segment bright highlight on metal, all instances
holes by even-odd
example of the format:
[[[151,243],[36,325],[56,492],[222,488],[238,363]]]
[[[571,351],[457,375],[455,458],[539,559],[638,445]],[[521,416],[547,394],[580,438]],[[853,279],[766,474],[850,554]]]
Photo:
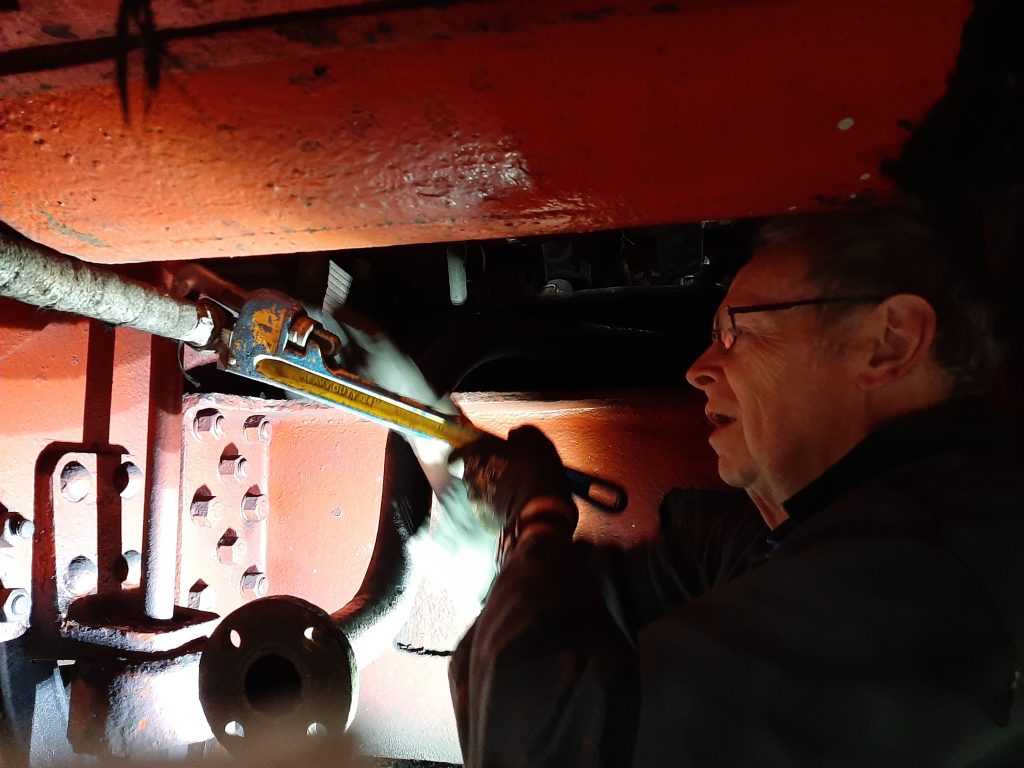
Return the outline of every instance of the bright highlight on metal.
[[[256,371],[270,381],[290,390],[319,401],[358,413],[405,434],[436,439],[458,448],[478,438],[484,433],[454,416],[441,413],[422,405],[384,394],[355,381],[325,376],[293,365],[278,359],[266,357],[255,362]]]

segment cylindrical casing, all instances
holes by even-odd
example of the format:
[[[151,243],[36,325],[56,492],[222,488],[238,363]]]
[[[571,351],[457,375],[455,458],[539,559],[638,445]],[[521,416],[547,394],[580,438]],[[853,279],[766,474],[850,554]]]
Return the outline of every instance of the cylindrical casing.
[[[0,232],[0,294],[39,307],[73,313],[118,326],[125,326],[163,337],[183,341],[198,346],[206,346],[212,337],[214,324],[210,318],[202,317],[195,304],[168,296],[156,287],[122,276],[107,269],[74,259],[7,232]]]

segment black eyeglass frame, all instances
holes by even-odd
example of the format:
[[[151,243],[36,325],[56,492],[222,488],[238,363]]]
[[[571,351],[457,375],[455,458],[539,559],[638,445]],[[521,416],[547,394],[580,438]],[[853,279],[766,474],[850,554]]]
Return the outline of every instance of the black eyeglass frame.
[[[741,334],[741,330],[735,327],[735,315],[740,314],[780,311],[798,307],[823,305],[837,303],[879,303],[885,300],[886,296],[863,295],[857,296],[823,297],[785,302],[748,305],[736,307],[726,305],[726,311],[729,316],[731,326],[724,335],[722,329],[712,328],[711,333],[711,342],[719,344],[724,352],[730,351]]]

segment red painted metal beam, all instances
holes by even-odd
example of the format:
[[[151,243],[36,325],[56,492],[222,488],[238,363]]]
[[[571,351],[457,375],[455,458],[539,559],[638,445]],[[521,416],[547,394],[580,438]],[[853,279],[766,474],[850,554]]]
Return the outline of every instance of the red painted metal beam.
[[[970,6],[968,0],[798,0],[593,3],[559,0],[537,7],[509,0],[426,6],[353,3],[285,12],[281,3],[236,0],[209,11],[157,4],[155,37],[165,50],[162,83],[144,112],[140,81],[130,81],[132,122],[124,123],[113,78],[116,43],[106,5],[92,2],[75,11],[54,3],[46,22],[32,10],[6,13],[0,55],[0,77],[0,217],[36,241],[90,260],[113,262],[277,253],[588,230],[804,210],[886,195],[878,162],[895,154],[907,134],[900,121],[918,121],[943,92]],[[131,71],[141,70],[136,50]]]

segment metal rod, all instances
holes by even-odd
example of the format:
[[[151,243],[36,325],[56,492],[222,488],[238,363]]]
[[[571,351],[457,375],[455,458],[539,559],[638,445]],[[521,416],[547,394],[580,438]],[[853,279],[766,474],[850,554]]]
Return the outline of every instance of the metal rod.
[[[45,309],[54,309],[80,315],[118,326],[127,326],[144,332],[201,346],[208,345],[214,333],[214,324],[211,317],[195,304],[168,296],[160,289],[118,274],[108,269],[77,260],[30,241],[12,232],[0,230],[0,294]]]
[[[177,345],[169,340],[153,336],[151,352],[150,391],[149,451],[147,466],[147,502],[144,514],[142,552],[142,586],[145,614],[150,618],[164,620],[173,618],[176,593],[177,549],[180,493],[182,423],[181,419],[183,379],[179,366]]]

